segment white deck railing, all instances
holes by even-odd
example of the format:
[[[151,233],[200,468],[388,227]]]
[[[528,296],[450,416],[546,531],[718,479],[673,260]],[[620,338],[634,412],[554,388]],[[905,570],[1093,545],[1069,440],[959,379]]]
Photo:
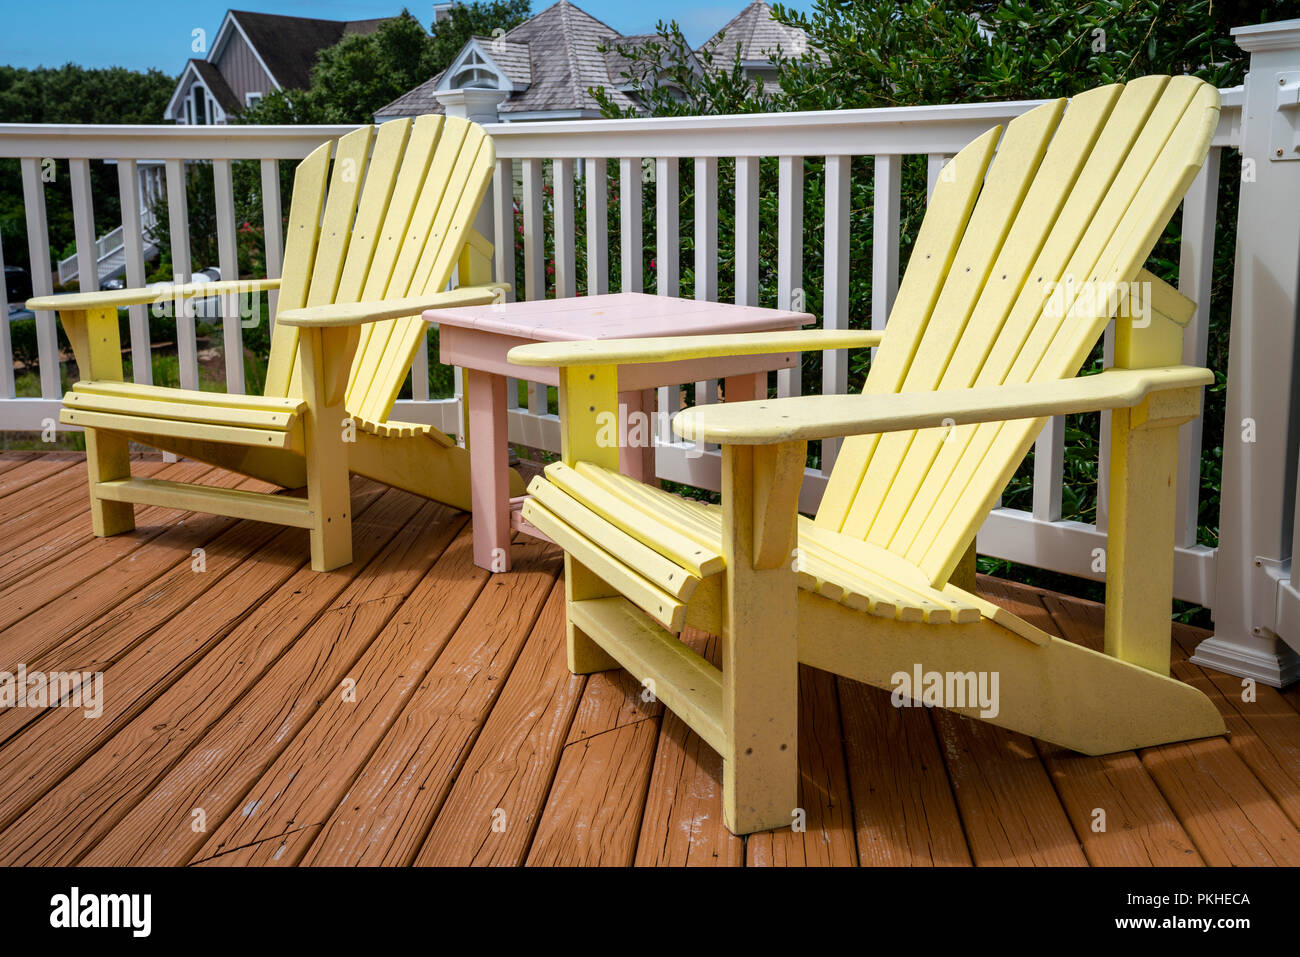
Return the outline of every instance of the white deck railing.
[[[497,275],[529,300],[547,294],[549,259],[555,296],[643,288],[642,170],[654,172],[654,288],[662,295],[680,295],[683,240],[693,245],[694,297],[717,298],[719,203],[735,204],[735,299],[744,304],[758,302],[760,158],[777,159],[777,306],[790,307],[802,293],[804,244],[809,236],[822,236],[824,301],[817,321],[825,328],[847,328],[851,320],[883,325],[898,286],[902,159],[925,155],[932,185],[944,161],[980,133],[1033,107],[1035,102],[1002,103],[789,114],[489,125],[499,156],[492,197],[480,220],[495,239]],[[1182,206],[1179,287],[1200,304],[1185,340],[1184,361],[1203,365],[1207,354],[1210,290],[1223,149],[1240,149],[1271,200],[1241,204],[1232,331],[1234,354],[1272,342],[1286,367],[1285,381],[1263,387],[1247,366],[1229,376],[1229,418],[1252,415],[1279,448],[1265,452],[1261,434],[1247,452],[1235,446],[1236,424],[1226,429],[1224,496],[1233,487],[1250,501],[1223,506],[1220,549],[1197,544],[1202,421],[1184,426],[1178,485],[1175,596],[1216,609],[1218,666],[1276,683],[1296,661],[1276,640],[1277,614],[1263,624],[1264,596],[1241,602],[1226,635],[1219,609],[1229,584],[1264,553],[1273,557],[1273,582],[1289,576],[1290,532],[1300,423],[1287,412],[1267,421],[1261,405],[1284,402],[1296,377],[1291,348],[1296,312],[1296,284],[1279,299],[1291,312],[1267,315],[1245,312],[1257,248],[1266,244],[1295,270],[1300,257],[1297,237],[1279,239],[1278,222],[1300,222],[1300,155],[1270,156],[1275,130],[1261,121],[1242,142],[1243,104],[1274,103],[1284,65],[1300,71],[1300,20],[1262,29],[1250,79],[1265,85],[1223,91],[1223,111],[1210,156]],[[231,161],[260,161],[269,272],[276,276],[283,251],[278,160],[297,160],[346,127],[148,127],[0,125],[0,157],[19,158],[27,208],[27,236],[36,294],[50,292],[52,282],[40,171],[45,157],[68,162],[78,253],[95,247],[89,161],[118,160],[122,210],[139,210],[136,161],[164,160],[174,270],[189,275],[189,249],[183,164],[194,159],[213,162],[221,275],[235,275],[236,243]],[[1101,484],[1095,525],[1061,519],[1064,430],[1059,420],[1048,424],[1035,449],[1032,510],[996,509],[979,535],[979,552],[1095,579],[1095,550],[1105,546],[1106,496]],[[56,417],[60,394],[52,315],[37,315],[42,397],[15,399],[6,328],[0,335],[0,430],[37,430]],[[663,434],[656,459],[661,478],[717,489],[719,454]],[[510,438],[530,446],[558,450],[558,420],[548,412],[545,387],[530,386],[522,406],[511,388]],[[400,401],[399,417],[459,430],[459,397],[429,398],[426,350],[413,365],[413,396]],[[849,315],[849,232],[867,229],[873,238],[871,315]],[[809,222],[803,211],[805,157],[824,160],[825,219]],[[148,382],[150,334],[145,307],[132,307],[129,341],[136,378]],[[849,207],[853,159],[870,157],[876,200],[868,218]],[[244,388],[240,316],[223,317],[228,389]],[[177,320],[181,385],[194,389],[198,381],[194,319]],[[619,263],[610,263],[606,190],[607,161],[617,163]],[[694,237],[679,231],[680,171],[689,162],[695,182]],[[845,392],[849,377],[847,355],[832,352],[824,357],[821,392]],[[835,446],[825,442],[820,469],[808,471],[803,504],[816,504],[835,458]],[[585,282],[579,285],[574,181],[585,181]],[[140,285],[145,277],[140,245],[127,241],[127,285]],[[1271,553],[1249,531],[1272,522],[1288,529]],[[735,195],[718,196],[718,161],[735,164]],[[798,370],[778,373],[777,389],[783,396],[800,390]],[[1107,417],[1102,417],[1100,476],[1107,475]],[[675,411],[680,390],[662,389],[660,410]],[[522,231],[523,276],[515,276],[514,237]],[[717,396],[712,383],[695,383],[696,402]],[[139,222],[124,222],[126,236],[140,236]]]

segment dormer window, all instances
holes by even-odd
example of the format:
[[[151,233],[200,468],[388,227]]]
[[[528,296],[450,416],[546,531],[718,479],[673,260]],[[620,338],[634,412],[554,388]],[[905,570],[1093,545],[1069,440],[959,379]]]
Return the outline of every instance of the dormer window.
[[[452,88],[498,89],[500,85],[499,77],[495,71],[491,69],[476,51],[471,51],[452,78]]]

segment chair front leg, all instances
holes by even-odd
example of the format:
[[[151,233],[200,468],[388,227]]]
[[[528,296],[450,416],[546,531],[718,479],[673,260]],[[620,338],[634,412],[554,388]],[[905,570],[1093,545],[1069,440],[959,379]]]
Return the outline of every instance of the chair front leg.
[[[1200,388],[1154,394],[1135,408],[1123,408],[1112,411],[1104,649],[1107,654],[1166,676],[1170,674],[1170,655],[1179,427],[1200,414]]]
[[[97,489],[100,482],[130,478],[129,439],[123,434],[90,429],[84,429],[93,534],[98,537],[106,537],[135,529],[134,504],[127,502],[100,499]],[[123,381],[121,346],[116,309],[61,311],[59,316],[73,349],[77,363],[79,380]]]
[[[726,563],[723,621],[723,723],[728,743],[724,758],[723,823],[738,835],[792,824],[798,803],[798,613],[794,550],[797,542],[798,495],[806,457],[806,442],[794,442],[775,446],[724,446],[722,450],[723,546]]]
[[[313,513],[313,524],[310,530],[311,563],[314,571],[327,571],[349,564],[352,559],[352,542],[348,451],[345,445],[347,413],[344,404],[348,372],[359,337],[358,326],[337,328],[302,327],[299,337],[303,395],[308,405],[305,423],[305,450],[308,499]]]

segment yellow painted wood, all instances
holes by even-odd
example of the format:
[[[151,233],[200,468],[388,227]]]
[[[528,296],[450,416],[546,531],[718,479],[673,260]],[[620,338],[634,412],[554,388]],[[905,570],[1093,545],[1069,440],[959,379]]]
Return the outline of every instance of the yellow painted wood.
[[[796,441],[779,445],[762,446],[753,450],[753,514],[752,518],[753,538],[752,567],[756,570],[767,570],[791,564],[797,539],[799,493],[807,460],[807,442]]]
[[[464,511],[471,510],[471,471],[468,451],[455,445],[445,446],[433,433],[406,437],[382,437],[358,430],[354,441],[347,445],[349,471],[445,504]],[[509,469],[510,495],[515,497],[525,495],[525,484],[517,471]]]
[[[966,389],[972,385],[1027,281],[1038,257],[1122,88],[1113,84],[1075,96],[1056,127],[1059,110],[1042,107],[1017,120],[1036,119],[1018,133],[1023,147],[1010,142],[1016,126],[1010,127],[986,183],[984,195],[966,232],[966,242],[974,245],[975,252],[960,253],[910,368],[901,391]],[[860,536],[869,527],[872,542],[887,546],[911,515],[911,498],[941,448],[964,434],[946,430],[924,433],[902,433],[882,437],[862,482],[870,491],[854,505],[843,531]],[[977,270],[997,254],[989,269],[977,282],[969,263],[962,269],[963,259],[975,260]],[[945,318],[957,314],[971,302],[971,319],[963,326]],[[993,226],[1006,227],[1006,239],[998,248]],[[1044,153],[1042,136],[1049,131],[1053,138]],[[962,292],[960,303],[949,297],[949,290]],[[1009,148],[1014,159],[1004,164]]]
[[[336,300],[339,304],[363,300],[367,280],[381,237],[388,208],[392,197],[412,126],[411,119],[384,122],[378,129],[366,174],[366,178]],[[364,356],[373,327],[367,326],[361,330],[357,354]],[[354,360],[349,379],[349,397],[353,391],[361,363]]]
[[[572,366],[561,369],[558,399],[561,424],[561,459],[566,465],[573,466],[580,461],[604,468],[617,470],[619,453],[618,434],[617,369],[607,366]]]
[[[401,279],[394,283],[394,272],[408,232],[443,130],[443,117],[421,116],[413,123],[396,177],[375,251],[359,299],[369,302],[391,296],[403,297],[408,293],[407,282]],[[359,352],[357,375],[352,381],[348,402],[351,409],[370,418],[377,417],[365,413],[365,397],[380,368],[387,343],[398,319],[376,324],[370,331],[364,349]]]
[[[1197,415],[1209,372],[1178,366],[1190,302],[1141,268],[1204,158],[1217,120],[1218,92],[1195,78],[1152,77],[1049,104],[1011,123],[994,159],[995,129],[962,151],[940,179],[862,397],[815,396],[688,409],[674,419],[677,434],[723,447],[723,507],[687,501],[616,475],[616,457],[594,440],[597,412],[614,404],[614,365],[776,348],[757,342],[631,340],[522,347],[511,361],[566,368],[565,463],[537,483],[550,496],[584,481],[607,499],[601,508],[642,530],[631,537],[668,559],[653,537],[655,521],[688,543],[721,544],[723,569],[703,578],[688,602],[685,621],[723,635],[724,816],[739,833],[787,824],[797,783],[793,759],[778,746],[794,735],[795,660],[887,688],[913,669],[999,678],[998,695],[983,714],[980,703],[945,702],[957,711],[1090,754],[1224,733],[1219,712],[1203,694],[1160,673],[1167,669],[1177,426]],[[1053,638],[974,593],[974,534],[1048,415],[1114,409],[1106,655]],[[619,608],[620,581],[588,571],[596,562],[616,564],[621,540],[593,522],[577,521],[557,539],[584,577],[582,598]],[[1081,379],[1074,376],[1114,312],[1113,299],[1085,289],[1150,282],[1149,319],[1117,317],[1117,368]],[[847,434],[816,520],[796,515],[798,443]],[[616,621],[605,627],[610,647],[638,626]]]
[[[863,615],[805,590],[799,594],[799,661],[892,691],[896,674],[912,675],[918,663],[923,672],[998,674],[998,714],[981,716],[978,708],[952,708],[957,712],[1087,754],[1102,754],[1221,734],[1227,730],[1215,705],[1194,687],[1053,636],[1039,646],[987,619],[971,624],[936,628],[920,623],[893,622],[865,627]]]
[[[177,436],[163,436],[140,432],[132,432],[129,440],[163,451],[171,452],[181,457],[197,460],[259,479],[286,489],[298,489],[306,486],[305,463],[300,451],[235,445]]]
[[[368,324],[412,316],[417,316],[425,310],[463,306],[489,304],[500,299],[500,290],[509,288],[503,284],[490,283],[484,286],[466,287],[421,295],[373,301],[343,302],[282,311],[279,322],[287,326],[316,326],[320,327]]]
[[[598,483],[584,477],[560,461],[547,466],[544,473],[551,483],[621,530],[686,570],[696,578],[704,578],[722,571],[725,565],[719,546],[720,536],[712,535],[712,545],[707,544],[707,536],[692,537],[680,531],[655,512],[653,503],[646,500],[639,504],[604,488]]]
[[[221,425],[164,418],[155,418],[65,407],[60,412],[60,422],[88,429],[101,429],[128,435],[145,434],[195,439],[201,441],[275,449],[288,449],[300,452],[304,449],[303,432],[297,421],[289,429],[270,429],[246,428],[235,425]]]
[[[1065,275],[1076,277],[1075,290],[1132,281],[1201,164],[1217,121],[1218,92],[1193,77],[1178,77],[1168,81],[1139,130],[1125,160],[1079,240]],[[1039,422],[982,427],[956,464],[941,454],[916,495],[915,533],[890,544],[922,563],[938,582],[949,573],[994,500],[1035,437]],[[1043,316],[1028,333],[1003,381],[1055,380],[1068,376],[1078,369],[1101,334],[1110,316],[1105,296],[1069,295],[1064,317]]]
[[[306,157],[296,168],[285,246],[278,310],[293,309],[305,305],[310,281],[310,271],[315,256],[332,143],[323,144]],[[277,323],[271,346],[266,378],[265,395],[288,396],[297,354],[297,331],[291,327],[282,327]]]
[[[146,288],[69,293],[38,297],[27,300],[27,308],[34,310],[67,311],[78,311],[119,308],[135,304],[148,304],[200,297],[230,294],[244,294],[279,289],[281,279],[264,279],[233,280],[201,283],[159,283]]]
[[[538,502],[536,498],[529,497],[523,504],[522,516],[555,541],[594,575],[635,604],[670,631],[678,633],[684,625],[686,606],[617,558],[590,542]],[[574,602],[585,600],[575,597]]]
[[[299,398],[274,397],[233,393],[219,393],[118,381],[82,379],[74,384],[73,391],[97,396],[116,397],[179,405],[202,404],[215,408],[276,413],[300,414],[306,410],[306,403]]]
[[[536,501],[575,531],[580,537],[598,542],[606,551],[619,556],[620,560],[668,594],[682,602],[689,600],[700,580],[675,563],[642,543],[550,483],[539,477],[529,485],[528,490]]]
[[[938,387],[968,325],[987,343],[991,337],[984,327],[994,325],[1002,305],[981,294],[1022,278],[1013,271],[991,278],[991,271],[1012,228],[1062,114],[1066,102],[1058,98],[1014,119],[1008,126],[986,176],[981,201],[977,203],[900,388],[904,393],[933,391]],[[913,436],[899,433],[881,437],[863,476],[862,487],[867,491],[850,510],[842,530],[847,534],[887,547],[907,509],[917,477],[903,469]],[[1025,269],[1041,235],[1043,219],[1050,223],[1046,210],[1033,210],[1037,228],[1030,237],[1012,237],[1024,246],[1018,268]],[[978,303],[989,321],[971,317]],[[927,461],[916,465],[916,472],[923,473]]]
[[[791,560],[763,570],[752,567],[756,542],[755,505],[757,494],[753,448],[743,446],[724,446],[722,456],[723,548],[727,566],[722,636],[723,724],[728,745],[723,751],[723,820],[734,833],[745,833],[790,825],[794,821],[798,802],[798,588]],[[781,504],[790,513],[789,524],[793,525],[797,502],[788,500]]]
[[[307,500],[286,496],[144,478],[131,478],[99,483],[97,490],[98,495],[115,502],[149,504],[170,508],[185,509],[303,528],[311,528],[316,519]]]
[[[326,571],[351,563],[352,557],[351,512],[349,477],[346,468],[341,467],[347,460],[344,400],[348,374],[358,337],[356,327],[337,328],[306,328],[299,335],[303,394],[309,404],[304,426],[308,499],[314,519],[311,529],[311,559],[313,570]]]
[[[1212,384],[1213,375],[1200,367],[1173,366],[1154,369],[1114,369],[1092,376],[944,392],[897,393],[874,396],[850,395],[799,396],[734,405],[720,404],[697,406],[678,413],[673,420],[674,431],[686,438],[723,444],[772,445],[786,442],[911,429],[943,429],[975,423],[1040,418],[1052,415],[1126,407],[1137,404],[1149,395],[1162,390],[1178,390]]]
[[[898,391],[915,352],[921,331],[928,321],[976,201],[1001,131],[997,126],[971,142],[956,155],[939,178],[913,248],[911,259],[901,280],[887,328],[863,389],[868,394],[885,394]],[[868,436],[843,442],[816,517],[818,522],[837,531],[841,528],[861,484],[864,473],[878,437]]]
[[[111,412],[126,416],[158,417],[176,421],[238,426],[255,429],[284,431],[292,427],[299,413],[281,410],[274,411],[214,405],[160,401],[130,396],[115,396],[86,392],[74,387],[64,398],[65,407],[78,410]]]
[[[569,608],[569,614],[585,633],[592,635],[614,658],[715,750],[725,751],[728,740],[723,729],[723,685],[721,671],[622,598],[605,598],[574,602]]]
[[[432,425],[390,421],[388,414],[424,332],[419,313],[428,308],[488,303],[500,299],[503,287],[491,284],[491,243],[470,229],[491,174],[494,152],[480,128],[461,120],[431,116],[360,128],[315,150],[297,167],[281,279],[195,284],[40,300],[38,307],[61,309],[84,377],[66,398],[60,421],[86,428],[96,534],[111,534],[131,528],[131,503],[158,489],[147,485],[96,497],[99,485],[129,478],[126,450],[131,439],[292,488],[307,487],[313,567],[322,571],[351,561],[349,470],[466,510],[472,502],[468,454]],[[265,396],[226,395],[123,383],[116,306],[169,298],[276,289],[281,292]],[[220,509],[221,500],[196,493],[185,507]],[[463,259],[462,289],[446,290],[453,269]],[[522,496],[525,484],[511,469],[510,492]],[[272,519],[283,510],[275,502],[257,513]]]
[[[866,330],[810,330],[677,337],[540,342],[515,347],[508,352],[508,359],[514,365],[551,367],[617,365],[674,361],[725,356],[758,355],[817,350],[822,351],[875,346],[881,342],[881,332]]]

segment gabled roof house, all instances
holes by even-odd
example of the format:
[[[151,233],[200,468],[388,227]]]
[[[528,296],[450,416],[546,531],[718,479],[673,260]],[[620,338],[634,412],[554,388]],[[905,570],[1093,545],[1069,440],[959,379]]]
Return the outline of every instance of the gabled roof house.
[[[351,21],[317,19],[234,10],[228,10],[203,59],[189,59],[165,111],[165,119],[188,125],[225,124],[230,116],[251,105],[273,90],[306,89],[310,84],[310,72],[320,52],[350,35],[373,33],[385,18]]]
[[[619,105],[637,107],[636,92],[624,77],[629,61],[615,47],[630,48],[657,39],[656,35],[624,35],[567,0],[560,0],[518,26],[496,37],[471,37],[448,68],[374,113],[376,122],[444,111],[449,95],[464,91],[500,93],[496,114],[501,121],[599,118],[599,110],[589,88],[604,87]],[[730,63],[737,43],[745,72],[771,83],[776,75],[767,58],[779,48],[792,55],[808,46],[803,33],[774,22],[769,4],[756,0],[704,44],[720,62]]]

